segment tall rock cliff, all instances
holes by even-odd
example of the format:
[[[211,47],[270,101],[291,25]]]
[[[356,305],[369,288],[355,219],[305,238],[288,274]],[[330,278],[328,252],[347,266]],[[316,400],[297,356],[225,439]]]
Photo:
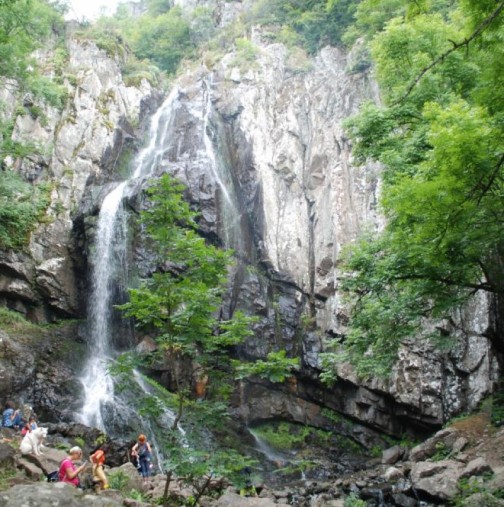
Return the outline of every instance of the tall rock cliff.
[[[263,357],[272,350],[282,349],[302,359],[303,370],[286,388],[248,384],[242,389],[239,413],[249,424],[270,418],[285,418],[305,423],[328,424],[321,410],[325,407],[347,415],[359,423],[398,435],[410,429],[430,431],[452,415],[473,408],[490,392],[498,374],[498,363],[486,335],[490,326],[489,303],[482,295],[447,322],[425,323],[426,328],[436,327],[442,335],[450,336],[456,344],[450,352],[440,352],[427,342],[414,340],[403,345],[398,363],[389,379],[359,381],[348,364],[339,366],[339,379],[332,388],[323,387],[317,379],[321,369],[320,356],[329,337],[345,337],[347,312],[338,289],[338,257],[342,247],[356,238],[363,228],[380,228],[383,222],[376,208],[379,189],[379,167],[372,164],[358,167],[352,163],[351,148],[342,125],[345,118],[357,112],[360,102],[380,99],[369,74],[352,71],[360,66],[354,55],[346,55],[336,48],[324,48],[313,60],[300,53],[293,53],[280,44],[269,44],[258,31],[252,34],[254,59],[246,59],[239,51],[226,55],[211,71],[203,64],[178,79],[180,105],[161,171],[169,170],[188,185],[188,197],[202,213],[200,225],[204,233],[235,249],[239,260],[225,310],[231,311],[238,305],[262,317],[253,334],[241,351],[244,357]]]
[[[3,252],[0,258],[0,296],[4,304],[25,314],[32,320],[44,323],[59,318],[85,316],[85,300],[84,293],[86,273],[80,251],[84,246],[74,241],[74,218],[80,202],[92,183],[114,179],[121,168],[121,153],[132,146],[134,135],[132,124],[139,124],[141,115],[145,113],[152,90],[146,80],[139,88],[126,86],[121,76],[119,59],[110,57],[93,43],[79,40],[69,24],[65,51],[69,57],[63,80],[69,94],[66,106],[62,111],[52,108],[43,108],[43,115],[35,116],[29,113],[29,106],[34,104],[30,96],[20,97],[8,90],[15,88],[4,87],[1,99],[13,109],[5,113],[14,118],[15,124],[12,138],[17,141],[28,141],[42,148],[40,155],[19,160],[5,160],[8,169],[17,170],[28,180],[34,182],[49,182],[51,186],[51,203],[44,220],[32,234],[29,246],[24,253]],[[54,52],[53,48],[37,54],[37,59],[42,67],[52,74]]]
[[[340,365],[337,384],[328,388],[319,383],[320,357],[328,338],[345,336],[348,312],[338,290],[338,257],[343,246],[354,240],[363,229],[383,227],[377,207],[381,169],[372,163],[359,167],[352,162],[351,146],[343,128],[343,120],[356,112],[364,100],[380,100],[374,83],[355,58],[335,48],[324,48],[313,58],[279,44],[271,44],[256,30],[251,37],[253,59],[237,50],[224,56],[217,64],[206,65],[204,61],[175,80],[177,106],[170,121],[163,159],[156,172],[169,171],[187,183],[187,197],[201,212],[200,229],[208,238],[235,249],[237,260],[223,314],[240,307],[261,317],[251,337],[239,352],[243,357],[257,358],[279,348],[302,359],[302,371],[281,388],[259,383],[242,385],[236,411],[248,424],[275,417],[326,427],[333,425],[326,408],[360,422],[349,431],[365,444],[371,427],[397,436],[409,429],[432,430],[456,412],[473,408],[489,393],[498,373],[498,364],[486,335],[490,326],[489,301],[479,296],[449,322],[425,323],[454,338],[457,345],[449,352],[439,352],[426,342],[404,343],[400,360],[389,379],[359,381],[349,365]],[[66,81],[71,98],[63,112],[48,111],[45,125],[28,115],[17,115],[14,137],[35,139],[51,148],[36,160],[10,161],[11,166],[33,181],[46,178],[53,182],[52,199],[47,221],[34,232],[27,253],[3,252],[0,256],[0,292],[3,303],[28,315],[33,320],[42,322],[67,317],[84,317],[87,297],[87,253],[93,242],[93,218],[112,181],[122,179],[124,155],[135,147],[135,126],[154,110],[156,95],[145,80],[139,88],[124,85],[118,62],[90,43],[70,36],[66,45],[70,56],[68,70],[75,78]],[[149,272],[149,253],[136,244],[132,255],[141,273]],[[135,196],[130,197],[131,208],[141,205]]]

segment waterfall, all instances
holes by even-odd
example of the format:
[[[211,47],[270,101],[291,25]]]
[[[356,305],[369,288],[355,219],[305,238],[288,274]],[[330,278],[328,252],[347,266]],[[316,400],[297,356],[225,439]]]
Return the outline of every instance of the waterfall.
[[[78,418],[82,423],[109,432],[111,427],[117,424],[116,417],[125,417],[120,411],[127,408],[127,404],[118,399],[114,392],[114,382],[107,369],[114,357],[114,351],[111,345],[111,310],[114,302],[112,298],[114,287],[120,279],[126,279],[126,215],[122,205],[124,198],[128,196],[133,182],[148,178],[156,169],[160,163],[166,148],[167,137],[173,129],[171,124],[178,104],[178,89],[174,88],[165,101],[152,118],[149,130],[149,143],[139,154],[136,160],[134,172],[128,180],[122,182],[105,197],[98,218],[96,237],[92,259],[92,286],[88,311],[90,355],[85,365],[81,379],[83,387],[84,402]]]
[[[218,226],[225,246],[242,251],[240,226],[241,220],[229,165],[220,153],[218,122],[213,122],[212,85],[210,78],[201,82],[201,100],[183,101],[178,89],[174,89],[152,118],[149,130],[148,144],[137,156],[132,174],[128,179],[120,183],[105,197],[98,216],[95,240],[91,256],[92,280],[88,316],[90,355],[85,364],[81,378],[84,399],[81,411],[77,417],[85,425],[98,428],[110,435],[124,436],[129,435],[141,428],[142,432],[148,433],[154,452],[159,452],[159,447],[156,443],[156,429],[171,428],[175,417],[169,410],[153,420],[141,417],[138,408],[141,400],[154,395],[149,386],[136,371],[129,378],[128,389],[118,389],[115,378],[107,371],[118,353],[113,345],[112,334],[118,332],[112,324],[113,305],[123,301],[116,301],[115,294],[119,282],[123,281],[125,289],[128,284],[128,253],[127,214],[123,204],[143,182],[154,174],[158,174],[161,164],[165,164],[168,154],[174,167],[182,167],[188,174],[192,163],[202,163],[206,174],[212,181],[220,219]],[[196,152],[190,149],[190,144],[184,136],[189,135],[190,128],[184,130],[181,125],[195,125],[200,143]],[[180,122],[187,112],[197,121],[186,124]],[[187,443],[183,431],[179,427],[182,437],[181,441]],[[157,455],[157,463],[162,464],[162,455]]]
[[[229,169],[216,148],[212,138],[212,134],[216,134],[212,122],[212,89],[213,85],[212,74],[203,82],[203,109],[202,113],[203,133],[203,141],[205,153],[208,160],[208,167],[216,183],[222,199],[218,200],[218,193],[216,196],[219,205],[219,212],[222,218],[221,228],[221,232],[224,243],[227,248],[231,248],[238,252],[243,252],[243,247],[241,233],[241,214],[239,210],[238,201],[237,197],[235,193],[231,173]]]
[[[112,359],[110,350],[111,284],[113,271],[111,268],[115,247],[119,245],[114,241],[120,206],[126,182],[123,182],[107,195],[100,210],[96,238],[92,293],[90,301],[89,314],[91,341],[92,350],[81,379],[83,386],[84,402],[80,419],[84,424],[106,430],[101,409],[103,405],[109,405],[113,400],[114,394],[113,381],[107,371],[108,365]]]

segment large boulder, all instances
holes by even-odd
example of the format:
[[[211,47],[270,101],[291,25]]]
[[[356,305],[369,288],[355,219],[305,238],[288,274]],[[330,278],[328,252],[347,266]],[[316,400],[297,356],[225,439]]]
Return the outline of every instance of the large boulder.
[[[23,461],[26,461],[37,467],[46,475],[54,471],[59,469],[60,464],[63,459],[67,457],[67,453],[61,450],[43,446],[43,452],[41,455],[27,454],[23,456]]]
[[[411,482],[413,487],[420,496],[438,501],[444,502],[452,500],[458,493],[458,482],[463,466],[461,463],[449,460],[444,460],[437,462],[420,462],[413,465],[410,476]]]
[[[130,490],[134,489],[140,491],[141,491],[143,486],[142,479],[136,467],[131,463],[129,462],[124,464],[119,467],[113,468],[106,472],[109,479],[109,481],[112,476],[117,475],[123,477],[125,482],[124,487],[125,490]]]
[[[53,483],[41,482],[24,485],[17,485],[7,490],[0,493],[0,507],[52,507],[56,506],[61,507],[120,507],[122,502],[113,498],[89,494],[69,484],[60,482]]]
[[[9,468],[13,466],[15,459],[15,450],[12,446],[7,443],[1,442],[0,445],[0,468],[4,469],[5,468]]]
[[[443,502],[453,500],[455,496],[459,493],[459,489],[458,485],[460,480],[476,476],[480,476],[493,473],[492,469],[482,457],[477,457],[466,465],[457,461],[451,460],[443,460],[436,462],[419,462],[414,464],[411,470],[410,479],[413,487],[419,496]]]
[[[445,458],[453,449],[453,447],[459,436],[457,430],[448,428],[438,432],[432,437],[410,450],[409,455],[409,460],[415,462],[422,461],[432,457],[437,453],[443,453]]]

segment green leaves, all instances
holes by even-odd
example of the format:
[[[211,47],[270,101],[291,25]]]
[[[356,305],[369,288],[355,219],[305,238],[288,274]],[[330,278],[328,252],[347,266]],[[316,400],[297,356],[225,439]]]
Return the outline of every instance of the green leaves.
[[[229,321],[219,322],[216,317],[232,252],[222,250],[206,242],[196,231],[196,215],[183,199],[183,186],[165,173],[148,192],[149,200],[147,209],[141,213],[142,223],[152,242],[152,246],[157,254],[158,268],[150,278],[143,280],[139,287],[130,290],[130,301],[119,307],[127,316],[135,318],[137,326],[155,333],[160,350],[176,359],[187,359],[198,362],[208,374],[220,362],[227,349],[240,343],[252,332],[248,329],[254,320],[237,311]]]
[[[0,172],[0,249],[20,249],[28,243],[30,234],[44,214],[50,202],[50,187],[46,185],[33,186],[23,181],[18,174],[9,170]]]
[[[182,11],[178,8],[173,8],[168,11],[154,17],[148,16],[143,16],[140,23],[136,22],[136,29],[131,32],[131,45],[136,56],[141,59],[147,58],[154,62],[161,69],[169,73],[174,73],[183,57],[189,56],[193,47],[191,42],[189,25],[182,15]]]
[[[352,20],[355,4],[352,0],[315,0],[300,2],[296,0],[262,0],[255,4],[251,15],[250,24],[276,25],[283,28],[281,29],[278,38],[286,42],[286,34],[291,31],[295,32],[296,38],[291,34],[288,39],[291,43],[300,45],[312,54],[326,44],[336,45],[340,42],[344,30]]]
[[[398,348],[405,337],[422,337],[424,318],[444,318],[476,290],[503,293],[504,216],[502,201],[504,186],[504,101],[501,94],[502,56],[503,16],[491,18],[496,3],[456,2],[452,7],[443,1],[411,4],[384,0],[363,0],[357,12],[359,26],[378,24],[384,28],[371,41],[379,82],[385,98],[385,106],[366,104],[359,115],[347,121],[347,129],[356,144],[354,153],[358,162],[374,159],[383,163],[383,189],[380,206],[387,219],[386,229],[380,234],[364,237],[345,254],[342,284],[352,308],[350,327],[347,337],[334,344],[334,350],[326,356],[326,379],[331,381],[333,368],[343,359],[354,361],[360,375],[386,374],[395,360]],[[396,16],[386,22],[377,20],[379,6]]]
[[[238,378],[245,378],[251,376],[258,376],[271,382],[276,383],[284,382],[287,377],[291,376],[294,371],[299,369],[299,358],[287,358],[284,350],[276,352],[270,352],[267,356],[267,361],[259,360],[254,362],[246,363],[235,361],[233,362],[237,371]]]

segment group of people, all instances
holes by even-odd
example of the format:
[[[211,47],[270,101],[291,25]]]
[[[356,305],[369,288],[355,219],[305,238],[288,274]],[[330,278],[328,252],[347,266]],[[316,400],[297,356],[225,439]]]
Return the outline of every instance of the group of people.
[[[89,470],[89,463],[81,461],[83,455],[81,447],[75,446],[70,449],[69,454],[61,463],[58,473],[58,480],[69,483],[77,487],[81,487],[81,481],[80,476],[84,471]],[[152,449],[145,435],[141,434],[134,445],[131,450],[131,455],[137,462],[137,467],[145,483],[150,475],[151,466]],[[91,470],[94,485],[97,490],[108,489],[109,485],[104,469],[105,457],[105,452],[100,449],[90,456]]]
[[[69,454],[60,464],[58,472],[58,480],[72,484],[78,487],[81,485],[80,474],[90,467],[88,462],[82,463],[82,449],[76,445],[70,449]],[[5,403],[5,408],[2,414],[1,423],[3,427],[11,428],[17,430],[21,430],[21,435],[23,436],[37,428],[37,421],[30,409],[30,414],[23,414],[20,409],[16,409],[15,404],[10,400]],[[151,474],[152,460],[152,449],[145,435],[140,434],[137,439],[131,450],[131,456],[136,462],[137,468],[145,483]],[[105,452],[100,449],[90,456],[91,471],[94,483],[98,489],[109,489],[109,484],[104,470],[105,456]]]

